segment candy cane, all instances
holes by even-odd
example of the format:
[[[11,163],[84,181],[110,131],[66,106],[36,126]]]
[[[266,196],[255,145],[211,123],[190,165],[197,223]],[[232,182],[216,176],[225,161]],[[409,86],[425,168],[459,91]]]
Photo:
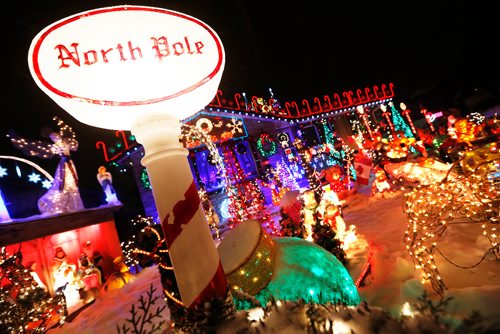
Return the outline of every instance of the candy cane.
[[[189,228],[189,224],[195,225],[200,221],[199,212],[201,202],[194,181],[184,194],[184,199],[179,201],[174,205],[173,212],[173,221],[170,221],[170,213],[162,221],[162,227],[166,237],[166,240],[171,256],[179,255],[183,258],[183,266],[188,271],[192,271],[195,267],[199,265],[199,260],[206,258],[206,249],[198,247],[196,247],[200,235],[193,230]],[[192,292],[192,296],[185,296],[184,300],[188,301],[193,300],[187,305],[198,305],[202,300],[207,300],[214,296],[212,287],[216,288],[216,295],[223,296],[226,291],[225,287],[227,284],[226,278],[220,261],[219,259],[215,273],[208,268],[200,273],[200,284],[195,284],[187,288],[187,292]],[[186,253],[192,253],[195,251],[200,252],[198,258],[192,256],[186,257]],[[174,270],[179,267],[174,265]],[[178,282],[179,288],[182,285]],[[184,239],[178,242],[176,240]],[[184,231],[184,235],[181,235]]]
[[[181,131],[180,122],[169,119],[162,119],[151,122],[138,124],[134,130],[135,135],[144,146],[146,153],[142,160],[142,164],[146,166],[151,183],[156,205],[166,240],[176,279],[182,301],[186,307],[192,308],[200,303],[217,297],[225,298],[227,291],[227,280],[205,215],[201,203],[191,172],[187,158],[188,150],[181,146],[178,139]]]

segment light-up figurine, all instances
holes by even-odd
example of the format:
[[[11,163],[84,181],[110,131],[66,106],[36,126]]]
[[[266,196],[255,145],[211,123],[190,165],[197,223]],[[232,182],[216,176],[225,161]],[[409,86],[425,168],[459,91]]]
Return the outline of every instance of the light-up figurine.
[[[380,108],[382,112],[382,116],[386,119],[386,121],[391,130],[391,132],[394,136],[395,133],[395,130],[394,125],[391,120],[391,112],[387,110],[387,106],[381,103]]]
[[[39,287],[45,290],[46,291],[48,291],[48,287],[46,285],[40,278],[36,270],[37,270],[37,262],[33,261],[29,261],[25,266],[28,270],[30,274]]]
[[[48,135],[52,142],[44,142],[40,140],[29,140],[21,137],[11,130],[8,136],[15,147],[19,149],[26,155],[47,159],[58,155],[60,159],[57,166],[52,185],[48,191],[38,200],[38,208],[42,214],[51,214],[80,211],[85,209],[80,194],[78,184],[78,177],[76,168],[71,158],[71,151],[76,151],[78,147],[78,142],[75,134],[71,127],[58,117],[52,119],[58,123],[59,131],[50,132]]]
[[[121,203],[118,199],[114,188],[112,184],[112,177],[111,173],[107,170],[105,166],[101,166],[98,168],[98,172],[96,176],[99,183],[101,185],[104,192],[106,196],[106,202],[109,204],[121,204]]]
[[[400,108],[402,111],[402,115],[405,116],[411,129],[412,133],[416,136],[417,136],[417,132],[415,127],[411,118],[411,110],[407,108],[406,104],[403,102],[400,103]]]
[[[433,123],[433,117],[432,113],[427,110],[426,108],[422,108],[421,111],[421,112],[424,116],[427,123],[432,133],[435,133],[435,129]]]
[[[370,116],[365,113],[365,109],[362,105],[358,105],[356,108],[358,114],[362,121],[364,126],[368,133],[371,141],[372,139],[373,141],[373,133],[369,123],[368,117]]]

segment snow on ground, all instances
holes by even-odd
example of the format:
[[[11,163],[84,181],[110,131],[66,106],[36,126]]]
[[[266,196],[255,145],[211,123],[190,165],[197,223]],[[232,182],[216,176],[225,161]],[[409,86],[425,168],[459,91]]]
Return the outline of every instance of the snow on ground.
[[[154,295],[161,297],[156,305],[164,305],[162,288],[160,280],[160,275],[156,266],[152,266],[144,269],[140,273],[136,274],[133,280],[126,284],[123,288],[101,293],[92,304],[83,310],[70,322],[64,323],[62,327],[57,327],[49,330],[48,333],[53,334],[63,334],[67,333],[76,334],[97,334],[118,333],[116,326],[121,326],[128,323],[124,320],[131,317],[130,311],[133,304],[135,304],[136,309],[139,305],[138,299],[142,296],[146,297],[146,292],[150,289],[151,283],[156,290]],[[170,320],[170,314],[167,307],[162,313],[163,319]]]
[[[407,225],[407,220],[403,210],[404,197],[402,192],[391,194],[385,194],[383,199],[381,194],[371,197],[356,195],[351,199],[348,207],[344,209],[344,219],[347,224],[355,224],[359,235],[365,238],[373,251],[371,275],[367,278],[366,285],[358,289],[362,300],[367,301],[369,305],[381,307],[393,313],[399,313],[404,302],[409,300],[410,303],[420,296],[425,289],[433,299],[438,297],[429,284],[421,285],[420,280],[420,272],[414,269],[414,265],[403,241]],[[490,247],[489,241],[483,236],[480,224],[461,224],[448,227],[438,244],[440,250],[455,266],[438,253],[435,254],[436,263],[446,287],[445,297],[453,297],[447,310],[454,316],[462,318],[477,310],[484,316],[491,316],[493,320],[500,315],[500,309],[494,306],[500,299],[500,264],[490,252],[479,265],[469,269],[463,269],[456,266],[468,267],[478,263]]]
[[[407,222],[403,209],[404,196],[402,191],[393,193],[378,194],[370,197],[360,194],[352,194],[344,211],[344,219],[347,225],[354,224],[362,243],[369,244],[369,251],[373,254],[371,260],[372,265],[371,272],[359,290],[361,298],[371,306],[384,308],[394,314],[400,314],[402,305],[406,302],[414,302],[426,289],[433,299],[437,297],[429,285],[422,285],[419,280],[420,272],[416,271],[403,242]],[[444,259],[440,254],[436,254],[436,261],[443,280],[447,287],[446,296],[453,298],[447,309],[451,316],[461,318],[470,315],[474,310],[496,322],[500,317],[500,309],[496,305],[500,299],[500,266],[498,261],[490,254],[478,265],[470,269],[462,269],[455,265],[466,267],[478,263],[489,248],[488,240],[482,236],[481,226],[462,224],[449,227],[439,242],[439,248],[445,256],[456,264],[454,265]],[[157,268],[150,267],[137,274],[134,280],[121,289],[101,294],[93,304],[79,314],[76,318],[59,328],[49,330],[49,334],[77,333],[81,334],[92,333],[104,334],[117,332],[116,325],[125,323],[125,319],[130,317],[131,304],[137,304],[140,296],[145,294],[152,283],[156,288],[156,294],[162,295],[161,285]],[[362,252],[358,252],[357,258],[352,260],[357,264],[351,269],[359,271],[363,262],[359,257]],[[169,313],[167,309],[162,313],[165,319],[169,319]]]

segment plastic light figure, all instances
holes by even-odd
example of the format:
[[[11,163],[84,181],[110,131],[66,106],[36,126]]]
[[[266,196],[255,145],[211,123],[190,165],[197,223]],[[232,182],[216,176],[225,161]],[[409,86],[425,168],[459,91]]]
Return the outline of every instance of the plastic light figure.
[[[424,116],[431,131],[432,132],[434,133],[435,131],[435,129],[433,125],[433,118],[432,113],[429,112],[426,108],[422,108],[421,111],[421,112]]]
[[[386,119],[386,121],[391,130],[391,132],[394,136],[395,132],[395,129],[390,117],[391,117],[391,115],[390,111],[387,110],[387,106],[381,103],[380,108],[382,112],[382,116]]]
[[[115,205],[117,204],[121,204],[121,203],[118,199],[116,193],[112,184],[112,176],[105,166],[101,166],[98,168],[98,172],[96,176],[99,183],[102,187],[106,197],[106,203]]]
[[[402,111],[403,116],[405,116],[410,126],[411,130],[414,135],[417,135],[417,132],[410,115],[411,114],[411,110],[407,108],[406,104],[402,102],[400,103],[400,107]]]
[[[373,134],[369,123],[368,116],[365,112],[364,108],[362,105],[358,105],[360,106],[357,106],[357,112],[361,119],[365,127],[368,132],[371,141],[372,139],[373,141]]]
[[[222,44],[216,33],[204,23],[191,16],[160,8],[123,5],[92,10],[65,18],[43,29],[34,39],[31,45],[28,58],[31,73],[37,85],[60,106],[78,120],[89,125],[109,129],[130,130],[146,150],[142,163],[147,169],[182,300],[186,307],[193,307],[214,297],[225,297],[227,293],[227,282],[200,200],[187,159],[188,151],[179,142],[182,120],[204,108],[216,95],[225,62],[225,56]]]

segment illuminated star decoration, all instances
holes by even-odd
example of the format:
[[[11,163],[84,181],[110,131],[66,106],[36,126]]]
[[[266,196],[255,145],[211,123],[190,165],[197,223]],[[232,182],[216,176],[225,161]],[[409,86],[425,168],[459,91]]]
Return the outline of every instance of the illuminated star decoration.
[[[243,124],[241,120],[238,120],[234,118],[232,118],[231,121],[232,122],[225,125],[230,128],[231,128],[231,132],[233,135],[237,132],[239,133],[243,133],[242,127],[242,123]]]
[[[41,179],[41,178],[40,174],[34,173],[36,172],[32,172],[29,176],[28,174],[29,181],[34,183],[38,183]]]
[[[48,189],[51,187],[52,183],[50,180],[44,179],[46,180],[42,181],[42,184],[43,188]]]
[[[8,175],[7,170],[7,169],[0,166],[0,178],[4,176]]]

